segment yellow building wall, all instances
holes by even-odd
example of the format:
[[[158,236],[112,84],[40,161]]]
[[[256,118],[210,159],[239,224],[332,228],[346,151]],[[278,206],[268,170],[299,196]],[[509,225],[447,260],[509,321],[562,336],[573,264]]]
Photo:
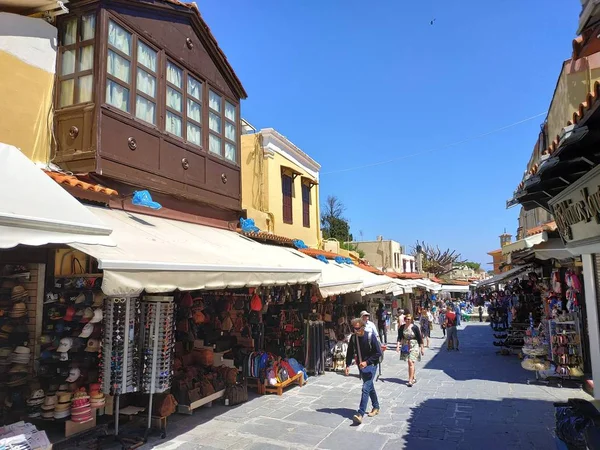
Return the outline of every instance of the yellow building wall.
[[[275,153],[272,158],[267,158],[268,166],[268,201],[269,211],[273,214],[274,220],[274,233],[283,236],[293,239],[302,239],[307,246],[316,248],[319,244],[320,236],[319,193],[319,186],[317,185],[312,188],[310,192],[310,228],[303,226],[302,203],[302,193],[301,189],[302,177],[313,178],[300,167],[279,154]],[[281,179],[281,170],[282,166],[290,168],[301,174],[297,176],[293,182],[292,198],[293,212],[293,224],[287,224],[283,222],[283,197]]]
[[[242,208],[246,210],[248,218],[254,219],[256,226],[263,231],[269,231],[277,235],[295,239],[303,240],[307,246],[317,248],[320,243],[320,228],[319,185],[313,186],[310,192],[310,227],[303,227],[302,200],[302,193],[301,188],[302,176],[313,179],[304,169],[278,153],[270,154],[266,159],[263,155],[260,133],[243,135],[241,139],[242,201]],[[293,224],[287,224],[283,222],[283,197],[281,179],[282,166],[290,168],[301,174],[296,177],[293,183]]]
[[[41,19],[36,19],[12,14],[0,13],[0,71],[2,75],[0,85],[0,142],[15,146],[34,162],[48,163],[50,158],[51,131],[53,126],[52,101],[56,55],[56,28]]]

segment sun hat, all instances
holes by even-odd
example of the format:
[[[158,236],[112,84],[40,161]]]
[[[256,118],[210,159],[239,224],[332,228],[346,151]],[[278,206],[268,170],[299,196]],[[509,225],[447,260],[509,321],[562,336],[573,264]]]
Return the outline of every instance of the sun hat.
[[[17,364],[13,366],[9,371],[10,374],[14,374],[29,373],[29,370],[25,365],[21,364]]]
[[[86,323],[91,321],[91,320],[94,316],[94,311],[92,308],[88,307],[87,307],[83,310],[83,314],[80,320],[81,322]]]
[[[60,344],[58,348],[57,347],[57,352],[67,352],[72,348],[73,344],[73,338],[67,337],[60,339]]]
[[[16,373],[10,375],[10,381],[6,382],[6,386],[20,386],[26,384],[29,380],[29,374],[27,373]]]
[[[76,304],[80,304],[85,302],[86,298],[86,297],[85,293],[82,292],[74,298],[74,303]]]
[[[86,352],[96,352],[96,353],[100,351],[100,341],[97,339],[93,339],[93,338],[88,340],[87,345],[85,349]]]
[[[9,313],[9,317],[14,318],[19,318],[23,317],[27,315],[27,307],[25,303],[21,302],[16,302],[18,303],[14,303],[12,308],[10,312]]]
[[[71,368],[69,374],[68,378],[65,380],[69,383],[72,383],[78,380],[81,375],[81,372],[79,368]]]
[[[94,330],[94,325],[91,323],[87,323],[83,328],[80,334],[79,335],[80,338],[89,338],[93,332]]]
[[[11,295],[11,299],[14,300],[22,299],[29,296],[28,292],[24,287],[20,285],[17,285],[12,288]]]
[[[359,316],[362,317],[362,316],[366,315],[370,317],[370,313],[367,311],[363,310],[360,314]]]
[[[96,308],[93,312],[93,316],[90,321],[92,323],[98,323],[102,321],[103,319],[103,312],[101,308]]]
[[[103,305],[105,296],[103,292],[99,291],[94,293],[93,303],[92,306],[95,307],[102,307]]]
[[[57,393],[58,404],[66,404],[70,405],[70,404],[72,400],[72,394],[69,392],[60,392],[62,393]]]

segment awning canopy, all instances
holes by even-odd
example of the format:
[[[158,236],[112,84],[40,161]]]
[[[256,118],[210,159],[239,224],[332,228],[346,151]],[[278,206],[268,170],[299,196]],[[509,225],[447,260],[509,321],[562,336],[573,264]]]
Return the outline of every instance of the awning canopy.
[[[319,265],[322,272],[322,276],[318,283],[319,289],[321,294],[324,298],[332,296],[341,295],[353,292],[360,292],[363,288],[363,281],[354,271],[348,270],[345,264],[339,264],[330,259],[327,264],[313,259]]]
[[[536,234],[506,245],[502,249],[502,254],[506,255],[516,251],[519,251],[531,248],[536,245],[540,244],[548,240],[548,235],[546,231]]]
[[[102,289],[109,296],[138,295],[144,290],[150,293],[170,292],[177,289],[186,290],[252,287],[263,285],[275,285],[317,283],[321,277],[320,262],[293,249],[264,245],[232,231],[123,211],[97,207],[87,207],[90,211],[113,229],[111,237],[116,243],[117,247],[106,247],[82,244],[71,244],[71,246],[96,258],[104,273]]]
[[[502,273],[496,275],[477,284],[477,287],[480,287],[498,283],[504,281],[511,279],[517,276],[521,273],[526,270],[531,266],[526,265],[524,266],[519,266]]]
[[[353,272],[363,283],[363,287],[362,291],[365,296],[379,292],[391,292],[395,285],[393,279],[384,275],[377,275],[360,268],[354,265],[349,264],[345,268]]]
[[[108,237],[113,231],[83,205],[49,177],[15,147],[0,143],[0,175],[4,188],[0,190],[0,248],[11,248],[20,245],[38,246],[48,244],[90,244],[115,246],[114,242]]]
[[[469,292],[469,286],[459,285],[442,285],[441,288],[441,292],[449,292],[464,293]]]
[[[430,292],[439,292],[441,289],[441,285],[438,283],[432,281],[432,280],[426,278],[422,278],[420,279],[416,279],[412,280],[416,285],[416,286],[426,290]]]

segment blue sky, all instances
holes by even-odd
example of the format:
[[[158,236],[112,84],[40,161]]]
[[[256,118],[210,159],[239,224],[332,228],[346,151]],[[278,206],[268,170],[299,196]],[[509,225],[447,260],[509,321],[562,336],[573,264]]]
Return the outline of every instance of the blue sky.
[[[410,246],[418,239],[458,250],[467,258],[484,263],[492,261],[486,252],[499,247],[498,235],[505,229],[514,234],[517,226],[518,207],[507,211],[504,204],[520,181],[544,116],[494,134],[453,147],[407,157],[509,125],[547,110],[563,60],[569,58],[581,4],[576,0],[506,0],[501,2],[466,0],[381,0],[377,2],[325,0],[228,0],[197,0],[200,10],[250,95],[242,106],[242,115],[258,128],[274,127],[321,164],[321,204],[327,195],[336,195],[344,203],[354,236],[373,240],[378,234]],[[336,173],[329,172],[391,160],[395,161],[362,169]]]

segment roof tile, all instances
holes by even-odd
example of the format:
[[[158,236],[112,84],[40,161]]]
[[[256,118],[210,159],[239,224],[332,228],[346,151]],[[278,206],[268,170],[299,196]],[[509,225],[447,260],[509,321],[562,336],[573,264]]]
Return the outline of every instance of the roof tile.
[[[78,188],[83,190],[92,191],[110,196],[118,196],[119,194],[116,190],[104,187],[98,184],[94,184],[83,181],[76,176],[64,173],[53,171],[44,170],[45,173],[56,182],[61,185],[66,185],[71,187]],[[85,176],[84,174],[79,176]]]
[[[558,228],[555,221],[551,221],[536,227],[527,230],[527,236],[531,236],[534,235],[539,234],[545,231],[554,231]]]

